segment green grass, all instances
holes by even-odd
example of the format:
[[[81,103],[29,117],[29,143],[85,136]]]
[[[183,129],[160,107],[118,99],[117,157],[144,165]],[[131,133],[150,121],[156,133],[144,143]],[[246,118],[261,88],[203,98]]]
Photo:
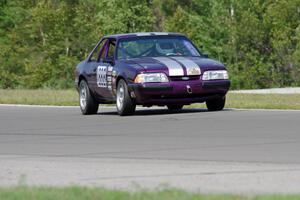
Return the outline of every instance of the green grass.
[[[228,95],[226,107],[235,108],[248,108],[267,109],[300,109],[300,94],[243,94],[229,93]]]
[[[0,92],[0,104],[18,104],[41,105],[60,105],[71,106],[78,105],[78,95],[76,89],[64,90],[51,90],[47,89],[29,90],[5,90],[1,89]],[[300,109],[300,94],[245,94],[229,93],[227,96],[226,108],[247,108],[270,109]],[[185,107],[205,107],[205,104],[194,104]]]
[[[111,190],[96,188],[77,187],[59,188],[39,188],[19,187],[14,188],[4,188],[0,189],[0,199],[3,200],[300,200],[300,195],[261,195],[257,196],[251,195],[238,195],[204,194],[190,193],[182,191],[183,190],[168,189],[153,191],[143,191],[131,192],[116,190]]]
[[[228,108],[255,109],[294,109],[299,110],[300,108],[300,94],[244,94],[232,93],[228,93],[227,96],[226,103],[226,107]],[[188,106],[186,106],[191,108],[196,107],[205,107],[205,104],[193,104]]]
[[[71,106],[78,105],[78,94],[76,90],[75,89],[71,90],[54,90],[46,89],[28,90],[24,89],[24,90],[20,89],[12,90],[8,89],[8,90],[1,89],[0,92],[0,104],[18,104],[39,105],[52,105],[67,106]]]

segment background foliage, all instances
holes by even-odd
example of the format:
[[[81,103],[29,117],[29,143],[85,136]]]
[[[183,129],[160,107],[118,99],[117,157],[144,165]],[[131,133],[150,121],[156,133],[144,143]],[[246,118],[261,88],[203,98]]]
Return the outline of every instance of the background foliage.
[[[300,0],[182,0],[0,0],[0,88],[68,88],[73,86],[73,72],[76,65],[79,61],[84,59],[102,35],[117,33],[152,31],[161,31],[182,32],[192,39],[202,52],[208,53],[210,57],[225,63],[230,72],[233,88],[255,88],[293,86],[300,86]]]

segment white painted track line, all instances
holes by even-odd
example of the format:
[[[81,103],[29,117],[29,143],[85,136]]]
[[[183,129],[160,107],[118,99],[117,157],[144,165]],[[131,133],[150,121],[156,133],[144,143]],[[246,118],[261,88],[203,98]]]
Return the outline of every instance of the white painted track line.
[[[78,106],[63,106],[45,105],[34,105],[16,104],[0,104],[0,107],[16,107],[41,108],[63,108],[61,109],[70,108],[74,108],[78,109],[80,107]],[[251,108],[247,109],[239,108],[225,108],[225,110],[245,111],[263,111],[282,112],[300,112],[300,110],[284,109],[253,109]],[[117,107],[113,106],[101,106],[98,108],[105,109],[114,109]],[[151,109],[163,109],[166,107],[158,107],[154,106],[150,108]],[[137,107],[137,109],[149,109],[148,107]],[[187,109],[206,109],[204,108],[200,108],[194,107],[196,108],[184,108]]]

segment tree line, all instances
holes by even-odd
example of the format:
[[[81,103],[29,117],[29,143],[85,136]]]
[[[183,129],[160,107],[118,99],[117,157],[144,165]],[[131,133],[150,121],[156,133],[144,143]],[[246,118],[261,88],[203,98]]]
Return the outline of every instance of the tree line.
[[[102,35],[118,33],[158,31],[180,32],[185,34],[197,45],[201,52],[208,53],[209,57],[219,60],[225,64],[230,72],[230,78],[232,82],[232,88],[256,88],[294,86],[300,86],[300,0],[0,0],[0,88],[68,88],[73,87],[73,72],[77,63],[85,58]]]

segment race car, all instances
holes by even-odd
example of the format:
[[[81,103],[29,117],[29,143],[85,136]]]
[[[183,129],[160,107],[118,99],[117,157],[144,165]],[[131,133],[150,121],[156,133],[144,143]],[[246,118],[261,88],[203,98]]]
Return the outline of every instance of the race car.
[[[230,86],[230,82],[226,68],[223,64],[215,60],[209,59],[207,55],[201,53],[197,48],[185,35],[178,33],[153,32],[147,33],[116,34],[102,37],[91,52],[86,59],[78,64],[75,71],[75,85],[79,93],[79,101],[81,112],[85,115],[97,113],[99,104],[110,104],[115,103],[119,115],[133,115],[138,104],[146,107],[155,106],[167,106],[168,110],[177,111],[182,109],[184,105],[205,102],[208,110],[213,111],[223,110],[225,103],[225,98]]]

